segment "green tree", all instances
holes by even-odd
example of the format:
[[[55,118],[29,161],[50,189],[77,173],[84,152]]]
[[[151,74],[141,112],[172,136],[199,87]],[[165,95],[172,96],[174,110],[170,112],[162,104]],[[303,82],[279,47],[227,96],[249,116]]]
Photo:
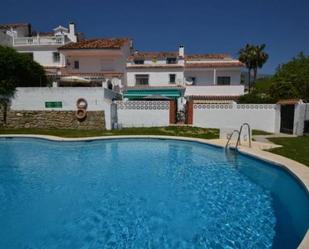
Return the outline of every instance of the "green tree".
[[[269,89],[269,95],[272,96],[273,99],[277,100],[281,99],[285,99],[298,98],[299,96],[298,92],[294,85],[288,82],[280,81],[278,81],[271,85]]]
[[[0,46],[0,80],[5,80],[9,79],[15,83],[17,87],[29,87],[42,86],[46,86],[47,80],[44,69],[41,65],[32,60],[28,55],[16,52],[14,49],[7,47]]]
[[[262,67],[266,62],[268,59],[268,55],[264,50],[266,46],[265,44],[259,45],[246,44],[246,46],[239,51],[239,60],[245,64],[248,70],[248,86],[249,94],[251,91],[251,86],[252,88],[251,79],[251,72],[253,69],[253,83],[257,82],[256,81],[258,69]]]
[[[246,45],[244,48],[240,49],[239,54],[239,61],[240,61],[245,64],[247,69],[248,69],[248,86],[249,94],[251,91],[251,72],[253,68],[253,54],[254,46],[249,44],[246,44]]]
[[[284,64],[279,66],[276,71],[275,75],[269,78],[257,80],[254,90],[249,94],[245,95],[238,100],[242,103],[259,103],[268,101],[270,102],[276,102],[280,99],[298,98],[302,99],[307,102],[309,102],[309,56],[305,56],[302,52],[290,61]]]
[[[35,62],[28,56],[17,52],[12,48],[0,46],[0,103],[3,107],[3,123],[6,123],[7,110],[10,100],[14,95],[16,87],[41,86],[45,86],[47,83],[47,79],[44,70],[42,66]]]
[[[261,44],[263,45],[258,45],[254,46],[253,53],[253,63],[252,61],[253,66],[253,70],[254,76],[253,74],[253,79],[254,85],[256,82],[258,68],[262,68],[264,64],[265,64],[268,59],[269,56],[268,55],[264,50],[266,46],[265,44]]]
[[[277,71],[273,78],[274,83],[271,88],[271,94],[281,98],[300,98],[308,102],[309,100],[309,56],[306,56],[302,53],[301,53],[295,57],[289,62],[280,66]]]

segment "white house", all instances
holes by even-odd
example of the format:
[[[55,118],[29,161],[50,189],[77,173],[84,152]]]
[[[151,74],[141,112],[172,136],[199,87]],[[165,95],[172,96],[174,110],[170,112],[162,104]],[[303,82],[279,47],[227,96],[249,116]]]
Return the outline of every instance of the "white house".
[[[233,59],[230,55],[224,54],[197,54],[193,55],[185,55],[185,69],[184,74],[186,89],[185,96],[201,96],[205,97],[216,96],[239,96],[244,94],[244,86],[240,84],[241,80],[241,69],[243,65],[239,60]]]
[[[147,97],[149,95],[155,95],[160,94],[166,97],[175,97],[179,96],[179,92],[184,92],[184,96],[199,96],[203,97],[208,96],[221,97],[232,96],[239,96],[244,94],[244,86],[240,84],[241,69],[243,65],[240,61],[233,59],[231,56],[223,54],[209,54],[187,55],[184,52],[184,47],[180,46],[178,52],[136,52],[128,58],[126,69],[127,79],[127,87],[124,96],[130,99],[135,99]]]
[[[115,90],[125,84],[126,80],[125,74],[126,60],[131,53],[132,45],[132,41],[127,38],[106,38],[102,39],[89,39],[65,45],[59,48],[60,54],[66,58],[65,64],[60,73],[61,76],[60,81],[66,77],[70,77],[73,76],[82,78],[102,85],[102,82],[110,88]]]
[[[59,53],[58,49],[59,47],[72,42],[77,42],[81,37],[82,39],[82,34],[76,32],[76,28],[74,23],[70,23],[68,28],[61,26],[54,28],[52,32],[39,32],[33,31],[30,24],[26,23],[19,24],[8,24],[0,25],[0,44],[10,46],[17,50],[18,52],[27,54],[35,61],[42,65],[45,69],[47,73],[52,75],[56,74],[57,70],[65,65],[65,60],[64,56]]]

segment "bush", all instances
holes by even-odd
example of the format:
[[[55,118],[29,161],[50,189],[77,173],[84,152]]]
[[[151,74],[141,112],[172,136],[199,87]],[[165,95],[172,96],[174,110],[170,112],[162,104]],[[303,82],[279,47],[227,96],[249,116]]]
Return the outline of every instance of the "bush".
[[[276,99],[273,98],[266,94],[262,93],[253,92],[249,94],[246,94],[240,97],[238,101],[240,103],[251,103],[255,104],[274,103],[276,102]]]
[[[47,84],[47,80],[44,69],[41,65],[34,61],[27,55],[17,52],[13,49],[8,47],[0,46],[0,81],[7,81],[14,82],[16,87],[40,86],[44,86]]]

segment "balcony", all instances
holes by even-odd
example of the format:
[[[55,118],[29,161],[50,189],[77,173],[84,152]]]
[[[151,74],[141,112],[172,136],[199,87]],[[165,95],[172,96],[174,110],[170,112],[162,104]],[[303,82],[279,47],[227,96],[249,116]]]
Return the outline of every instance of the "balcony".
[[[36,37],[18,37],[13,39],[13,46],[29,46],[48,45],[64,45],[65,43],[65,37],[63,36],[46,36],[42,37],[38,36],[34,36]]]
[[[186,86],[185,96],[239,96],[244,94],[244,86],[242,85],[216,85],[198,86],[194,85],[192,86]]]

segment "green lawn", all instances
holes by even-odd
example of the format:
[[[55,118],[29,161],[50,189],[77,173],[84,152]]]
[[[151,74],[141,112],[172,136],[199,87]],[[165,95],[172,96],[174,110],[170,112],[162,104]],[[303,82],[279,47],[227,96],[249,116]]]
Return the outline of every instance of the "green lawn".
[[[252,130],[252,135],[271,135],[273,134],[262,130]]]
[[[185,126],[170,126],[168,127],[162,127],[140,128],[124,128],[120,130],[105,131],[97,130],[76,130],[54,129],[50,130],[42,129],[10,129],[0,128],[0,134],[33,134],[50,135],[64,137],[69,137],[73,138],[80,137],[106,136],[119,135],[158,135],[177,136],[192,137],[208,139],[212,139],[219,138],[219,129],[209,129],[193,127]]]
[[[304,137],[286,138],[267,138],[271,141],[275,143],[284,146],[282,147],[269,150],[270,152],[278,154],[295,160],[308,166],[309,166],[309,137],[303,136]]]

